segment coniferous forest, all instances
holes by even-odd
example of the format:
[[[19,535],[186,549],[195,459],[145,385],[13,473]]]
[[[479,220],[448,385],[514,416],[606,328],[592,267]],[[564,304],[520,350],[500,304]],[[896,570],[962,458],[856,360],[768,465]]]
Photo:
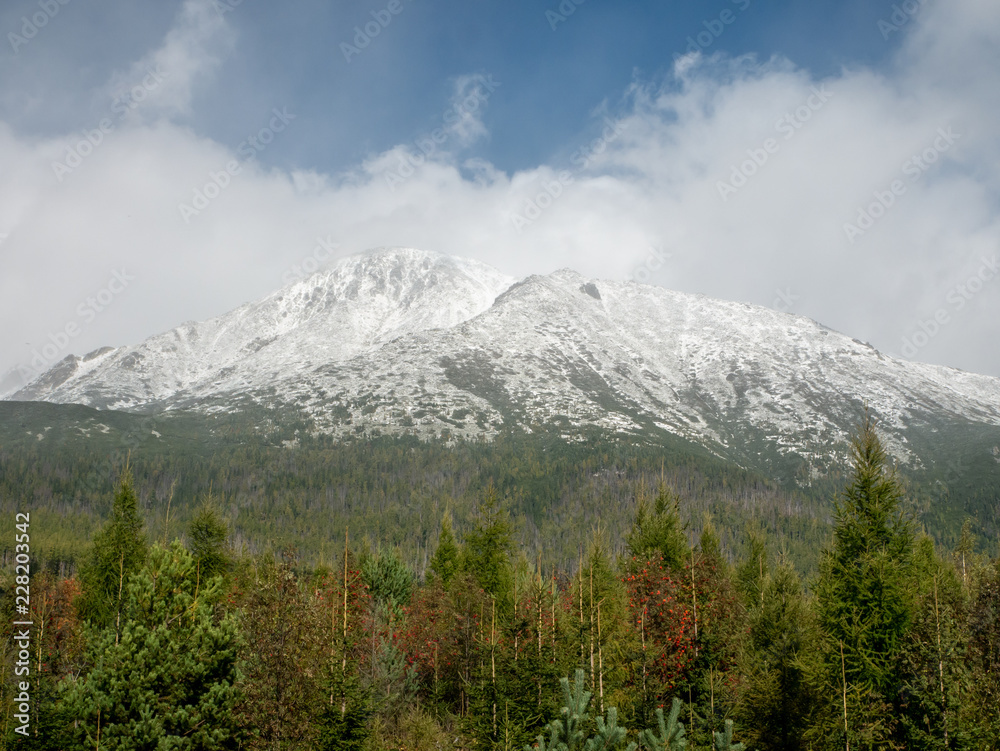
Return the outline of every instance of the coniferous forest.
[[[919,526],[872,422],[866,417],[855,438],[844,486],[832,496],[832,522],[807,566],[762,518],[743,527],[739,547],[723,544],[721,526],[705,516],[695,538],[686,490],[666,480],[636,484],[628,518],[593,522],[573,556],[565,539],[528,545],[516,534],[511,489],[488,485],[478,494],[474,515],[460,529],[446,508],[436,540],[419,572],[403,545],[381,541],[362,527],[320,558],[302,556],[292,543],[276,550],[254,551],[237,539],[215,496],[207,494],[174,535],[145,516],[130,466],[120,473],[109,513],[70,565],[40,566],[30,576],[32,636],[30,659],[31,720],[28,735],[18,733],[17,643],[4,641],[3,742],[10,749],[537,749],[571,751],[714,749],[1000,749],[1000,560],[982,555],[971,522],[946,546]],[[16,572],[4,565],[4,616],[13,622]]]

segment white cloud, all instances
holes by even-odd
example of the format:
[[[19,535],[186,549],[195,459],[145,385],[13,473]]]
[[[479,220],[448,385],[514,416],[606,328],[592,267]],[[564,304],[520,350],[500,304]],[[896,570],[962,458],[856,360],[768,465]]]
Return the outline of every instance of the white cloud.
[[[242,156],[173,122],[190,108],[192,87],[224,54],[232,36],[204,3],[190,2],[165,43],[120,78],[127,83],[149,66],[160,65],[171,74],[154,107],[120,125],[60,183],[50,166],[79,140],[79,134],[48,141],[20,140],[0,124],[0,192],[0,232],[10,235],[0,247],[0,307],[5,321],[18,321],[0,332],[0,368],[29,360],[32,350],[78,319],[77,304],[102,286],[111,270],[126,266],[137,279],[64,349],[78,354],[100,345],[133,342],[185,320],[212,316],[280,286],[285,271],[309,255],[320,236],[336,239],[344,254],[382,245],[405,245],[478,258],[518,275],[569,267],[589,275],[624,278],[647,264],[652,246],[671,256],[653,279],[673,288],[769,305],[787,290],[794,296],[791,312],[805,314],[890,352],[947,302],[947,293],[980,267],[980,258],[999,252],[997,103],[991,88],[1000,72],[1000,19],[995,3],[958,0],[947,5],[928,2],[903,31],[906,41],[887,73],[857,67],[820,81],[783,59],[684,57],[665,82],[637,81],[626,93],[617,131],[597,116],[591,141],[566,145],[567,161],[507,174],[466,150],[487,135],[480,108],[454,109],[483,88],[481,77],[460,77],[441,118],[445,140],[424,156],[417,143],[431,132],[369,158],[346,174],[327,175],[308,170],[282,171],[246,161],[199,213],[185,222],[177,207]],[[1000,278],[982,288],[915,357],[999,375]],[[907,189],[855,243],[849,242],[843,228],[899,179]],[[948,127],[960,135],[914,180],[903,165],[928,150]],[[763,152],[767,159],[724,201],[718,185]],[[408,163],[412,171],[398,183],[386,179]],[[296,138],[294,120],[273,138]],[[527,226],[511,220],[529,211],[537,215]]]

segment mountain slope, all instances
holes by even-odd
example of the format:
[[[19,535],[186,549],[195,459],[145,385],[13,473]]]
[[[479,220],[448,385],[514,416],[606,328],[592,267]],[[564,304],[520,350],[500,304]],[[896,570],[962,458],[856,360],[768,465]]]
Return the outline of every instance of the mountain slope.
[[[215,319],[200,323],[190,322],[131,347],[100,349],[81,358],[70,356],[14,395],[14,399],[81,403],[102,408],[155,409],[185,403],[219,391],[228,392],[257,388],[279,378],[305,372],[316,365],[345,360],[376,350],[389,340],[431,328],[450,327],[483,311],[514,281],[484,264],[411,249],[383,249],[355,257]]]
[[[804,317],[637,284],[588,280],[568,270],[516,282],[481,264],[409,250],[383,250],[355,258],[210,322],[185,325],[135,346],[66,360],[15,397],[145,411],[185,408],[205,412],[267,408],[309,419],[314,431],[338,435],[413,432],[424,435],[491,436],[504,429],[553,430],[573,441],[592,428],[650,441],[666,432],[702,445],[717,455],[789,479],[794,473],[821,474],[843,458],[846,441],[865,403],[879,416],[892,454],[916,471],[941,464],[959,435],[977,435],[972,451],[986,455],[1000,444],[1000,379],[896,360]]]

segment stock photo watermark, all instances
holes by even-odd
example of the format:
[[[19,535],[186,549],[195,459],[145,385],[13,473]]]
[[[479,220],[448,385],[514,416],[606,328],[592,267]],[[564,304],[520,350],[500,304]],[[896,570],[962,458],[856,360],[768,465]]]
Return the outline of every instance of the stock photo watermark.
[[[392,22],[394,18],[402,13],[405,8],[401,0],[390,0],[385,8],[370,13],[373,20],[367,22],[362,26],[355,26],[354,30],[353,45],[346,42],[340,42],[340,49],[344,56],[347,63],[351,63],[353,57],[361,54]]]
[[[781,148],[781,142],[776,138],[766,138],[758,148],[747,149],[748,159],[738,165],[732,164],[729,181],[716,181],[716,187],[723,201],[727,201],[748,183]],[[777,133],[783,136],[783,141],[790,141],[834,95],[823,84],[818,87],[810,87],[810,94],[801,105],[783,115],[776,121],[774,128]]]
[[[280,110],[272,108],[273,116],[267,125],[243,141],[237,148],[237,154],[243,157],[242,161],[234,159],[230,160],[216,170],[211,170],[207,173],[209,179],[200,187],[193,188],[190,203],[180,202],[177,207],[181,217],[187,225],[192,218],[201,214],[232,182],[233,178],[240,174],[244,165],[252,161],[273,142],[276,134],[280,133],[297,117],[284,107]]]
[[[549,24],[551,29],[555,31],[559,25],[566,22],[576,11],[579,6],[584,4],[587,0],[562,0],[555,9],[546,10],[545,17]]]
[[[61,183],[73,172],[83,164],[84,160],[98,150],[115,130],[115,119],[106,116],[98,122],[95,128],[84,131],[82,139],[67,147],[63,160],[54,162],[50,165],[58,182]],[[110,107],[111,113],[117,116],[119,122],[139,106],[168,77],[168,73],[162,71],[158,65],[155,69],[147,69],[147,75],[138,83],[114,99]]]
[[[790,313],[795,304],[801,299],[799,295],[795,295],[791,288],[780,289],[775,290],[776,296],[772,303],[772,308],[783,313]]]
[[[901,3],[892,5],[892,12],[887,19],[880,19],[877,23],[877,27],[885,41],[889,40],[891,34],[898,32],[915,16],[928,0],[905,0]]]
[[[40,0],[37,4],[40,10],[30,16],[23,16],[20,34],[13,32],[8,33],[8,38],[14,54],[18,54],[20,48],[26,45],[37,36],[40,30],[45,27],[59,12],[61,7],[69,4],[70,0]]]
[[[417,151],[408,150],[405,155],[400,157],[399,166],[394,170],[387,170],[384,175],[387,186],[394,192],[396,187],[404,183],[456,133],[456,128],[465,120],[472,117],[481,107],[486,104],[491,96],[501,84],[493,78],[492,73],[484,76],[476,76],[474,80],[478,84],[472,92],[448,108],[442,116],[443,125],[413,141]]]
[[[212,0],[213,7],[221,19],[226,14],[233,11],[242,4],[243,0]]]
[[[75,308],[76,318],[67,322],[62,328],[48,334],[48,342],[40,347],[32,350],[30,365],[17,365],[18,372],[25,383],[32,381],[63,357],[71,342],[81,334],[97,317],[111,306],[118,296],[122,294],[136,278],[123,267],[112,271],[108,282],[99,290],[83,299]]]
[[[574,181],[575,173],[568,170],[558,172],[553,180],[546,181],[539,192],[534,196],[525,200],[521,213],[510,213],[509,220],[518,234],[538,220],[546,210],[554,204]],[[621,121],[613,121],[608,117],[604,118],[605,127],[600,136],[594,139],[588,144],[574,151],[569,161],[577,167],[576,173],[583,171],[596,157],[604,152],[610,144],[617,140],[628,125]]]
[[[902,179],[895,179],[884,189],[874,191],[873,196],[874,200],[866,206],[858,207],[856,221],[852,223],[845,223],[843,227],[847,240],[852,244],[865,235],[897,202],[907,192],[908,186]],[[908,177],[911,184],[918,182],[944,154],[951,149],[962,136],[952,130],[951,125],[938,129],[936,136],[930,145],[919,153],[913,155],[903,163],[901,169],[902,175]]]
[[[282,276],[282,282],[286,285],[299,281],[311,275],[319,270],[334,256],[340,245],[332,240],[329,234],[326,238],[316,237],[316,244],[309,255],[305,259],[286,270]]]
[[[660,248],[651,245],[644,261],[635,267],[627,277],[627,280],[644,284],[648,284],[654,273],[661,270],[664,266],[666,262],[672,258],[672,254],[664,251]]]
[[[950,288],[945,295],[945,305],[938,308],[930,318],[918,320],[916,326],[917,330],[902,339],[901,353],[903,357],[912,358],[946,327],[954,320],[953,315],[962,311],[970,302],[986,285],[994,280],[1000,271],[997,255],[987,258],[981,256],[979,267],[968,275],[966,279]]]

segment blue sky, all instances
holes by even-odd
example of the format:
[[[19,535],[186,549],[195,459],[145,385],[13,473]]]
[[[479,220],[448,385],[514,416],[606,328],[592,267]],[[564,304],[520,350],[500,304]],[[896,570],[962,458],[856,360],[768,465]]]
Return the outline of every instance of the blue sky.
[[[883,65],[902,36],[894,33],[885,41],[876,23],[889,15],[890,5],[854,0],[809,3],[722,0],[708,3],[618,2],[587,0],[579,6],[554,2],[426,2],[399,0],[402,10],[367,47],[347,61],[340,44],[353,44],[356,28],[372,22],[388,2],[336,3],[295,1],[282,4],[220,0],[216,7],[233,32],[232,49],[215,49],[221,63],[210,79],[199,82],[191,115],[183,120],[196,132],[224,143],[239,144],[256,115],[282,103],[298,115],[297,138],[279,143],[261,158],[265,163],[335,172],[433,128],[450,94],[450,80],[471,73],[490,73],[505,87],[484,118],[491,135],[475,152],[507,171],[531,167],[564,151],[567,143],[589,137],[595,109],[620,110],[623,93],[634,79],[662,79],[695,39],[699,50],[733,56],[752,54],[763,60],[781,54],[818,77],[837,73],[842,66]],[[105,3],[103,13],[78,0],[72,0],[27,44],[6,59],[4,120],[26,135],[51,135],[88,126],[101,109],[89,94],[164,39],[183,3]],[[23,18],[39,10],[36,2],[11,2],[1,16],[0,29],[19,33]],[[36,102],[40,77],[47,91]],[[719,17],[727,11],[734,20],[726,25]]]
[[[813,318],[895,355],[1000,376],[1000,279],[992,270],[999,243],[1000,6],[991,0],[792,2],[733,0],[705,3],[376,0],[372,2],[189,0],[87,3],[82,0],[8,0],[0,11],[0,330],[0,374],[15,369],[0,393],[15,385],[32,360],[48,366],[70,353],[135,342],[190,319],[205,319],[274,290],[319,247],[336,246],[323,262],[381,245],[402,245],[477,258],[513,274],[543,273],[567,266],[594,277],[634,280],[772,307]],[[104,291],[122,269],[129,281],[119,293]],[[379,30],[361,49],[355,28]],[[88,309],[87,300],[103,292],[110,304]]]

